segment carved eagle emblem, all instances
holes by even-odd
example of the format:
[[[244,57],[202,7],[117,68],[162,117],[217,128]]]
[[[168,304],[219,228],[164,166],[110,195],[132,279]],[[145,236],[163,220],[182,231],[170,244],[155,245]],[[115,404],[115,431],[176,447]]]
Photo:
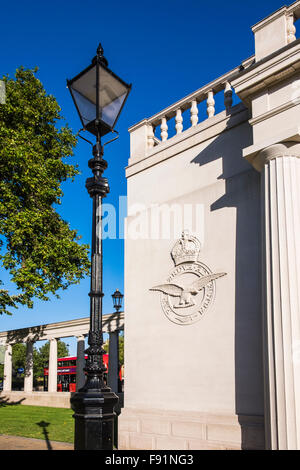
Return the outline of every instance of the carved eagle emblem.
[[[193,306],[195,305],[195,301],[193,300],[192,296],[196,296],[205,286],[216,279],[226,275],[226,273],[218,273],[214,274],[203,276],[195,281],[187,287],[183,287],[179,285],[175,284],[164,284],[156,286],[150,289],[152,291],[159,291],[171,296],[176,297],[180,297],[179,303],[173,308],[181,308]]]

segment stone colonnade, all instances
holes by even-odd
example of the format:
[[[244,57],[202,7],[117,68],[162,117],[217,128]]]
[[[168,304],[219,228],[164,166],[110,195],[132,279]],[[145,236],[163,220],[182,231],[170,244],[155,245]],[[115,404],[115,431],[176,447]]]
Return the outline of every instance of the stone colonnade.
[[[89,326],[89,318],[56,323],[29,328],[4,332],[0,332],[0,344],[5,345],[3,392],[12,392],[12,345],[16,343],[26,343],[26,359],[24,383],[24,393],[31,393],[33,390],[33,346],[36,341],[45,340],[50,340],[48,380],[48,393],[57,393],[57,342],[59,338],[75,336],[77,340],[76,390],[83,386],[85,379],[83,368],[85,361],[85,338],[88,334]],[[119,368],[118,355],[119,331],[124,330],[124,313],[122,312],[103,316],[103,332],[109,334],[109,363],[108,384],[114,392],[118,393],[118,372]]]

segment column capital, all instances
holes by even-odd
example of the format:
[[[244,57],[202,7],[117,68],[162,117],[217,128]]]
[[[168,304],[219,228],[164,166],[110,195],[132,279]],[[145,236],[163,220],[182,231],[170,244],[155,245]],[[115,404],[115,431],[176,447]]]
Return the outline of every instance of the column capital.
[[[84,340],[87,335],[85,334],[80,334],[76,335],[77,342],[78,341]]]
[[[286,142],[282,142],[271,145],[258,152],[254,158],[250,162],[257,171],[261,172],[266,164],[267,164],[272,160],[279,158],[286,157],[293,157],[300,158],[300,143],[293,141],[288,141]]]

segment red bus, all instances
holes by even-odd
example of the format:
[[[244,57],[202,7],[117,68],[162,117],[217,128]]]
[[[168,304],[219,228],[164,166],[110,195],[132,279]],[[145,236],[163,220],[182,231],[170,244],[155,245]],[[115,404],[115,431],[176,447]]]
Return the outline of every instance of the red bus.
[[[76,392],[76,365],[77,357],[71,356],[67,357],[59,357],[57,360],[57,392]],[[44,367],[44,391],[48,390],[48,378],[49,372],[48,367]],[[107,380],[108,362],[108,354],[103,354],[103,362],[106,368],[106,372],[103,377]],[[84,357],[87,359],[87,356]]]
[[[77,357],[65,357],[57,359],[57,392],[76,392],[76,365]],[[44,391],[48,390],[48,376],[49,374],[47,366],[44,370]],[[104,375],[105,381],[107,380],[108,364],[108,354],[103,354],[103,362],[106,368],[106,372]],[[122,380],[121,369],[120,370],[120,380]],[[87,359],[87,356],[84,357]]]

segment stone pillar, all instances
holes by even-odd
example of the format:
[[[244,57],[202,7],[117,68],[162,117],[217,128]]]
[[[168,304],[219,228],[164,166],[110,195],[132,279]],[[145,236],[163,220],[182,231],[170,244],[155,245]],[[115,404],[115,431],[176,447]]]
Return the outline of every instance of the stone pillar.
[[[144,120],[133,126],[129,129],[130,137],[130,162],[136,162],[142,160],[147,154],[148,150],[151,150],[154,146],[154,138],[153,127],[145,118]]]
[[[27,341],[26,356],[25,372],[24,385],[24,391],[27,392],[32,392],[33,386],[33,342],[31,341]]]
[[[50,341],[49,361],[49,365],[48,388],[48,392],[57,392],[57,339],[55,338],[51,338]]]
[[[82,335],[77,337],[77,351],[76,372],[76,391],[77,391],[81,388],[82,388],[85,383],[85,374],[83,369],[85,365],[85,345],[84,336]]]
[[[300,144],[292,141],[273,145],[259,152],[254,161],[254,166],[262,172],[262,225],[263,247],[263,290],[264,354],[265,380],[265,415],[267,435],[266,440],[267,448],[283,450],[300,449],[300,297]]]
[[[4,367],[4,369],[3,391],[4,391],[8,392],[12,390],[12,345],[10,344],[6,344],[5,348]]]
[[[119,361],[119,331],[118,329],[109,333],[109,353],[108,376],[108,385],[114,393],[118,393],[118,383]]]

